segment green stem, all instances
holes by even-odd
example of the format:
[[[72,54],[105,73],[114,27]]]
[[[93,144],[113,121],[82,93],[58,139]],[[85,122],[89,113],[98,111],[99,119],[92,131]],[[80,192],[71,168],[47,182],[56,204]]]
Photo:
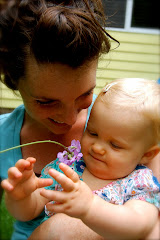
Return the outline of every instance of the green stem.
[[[43,140],[45,141],[38,141],[24,144],[13,147],[0,151],[0,154],[11,150],[16,149],[21,147],[35,144],[44,143],[53,143],[58,145],[62,147],[67,150],[68,148],[62,144],[55,141],[47,140]]]

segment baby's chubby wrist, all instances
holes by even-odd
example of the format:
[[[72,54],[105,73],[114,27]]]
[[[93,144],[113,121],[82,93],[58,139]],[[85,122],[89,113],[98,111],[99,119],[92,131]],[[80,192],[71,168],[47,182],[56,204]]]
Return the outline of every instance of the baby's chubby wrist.
[[[81,220],[85,223],[89,222],[87,221],[89,220],[90,222],[90,220],[93,216],[94,215],[94,211],[98,211],[96,210],[98,205],[98,201],[99,197],[94,194],[92,194],[92,198],[90,198],[90,199],[86,205],[84,209],[85,210],[81,216],[80,217]]]

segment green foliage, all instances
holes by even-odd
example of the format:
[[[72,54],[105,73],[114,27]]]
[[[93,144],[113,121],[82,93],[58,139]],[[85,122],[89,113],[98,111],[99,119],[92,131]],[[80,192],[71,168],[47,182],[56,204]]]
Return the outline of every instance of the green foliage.
[[[15,220],[14,219],[8,212],[5,206],[4,200],[4,196],[3,194],[2,200],[0,204],[0,239],[3,240],[10,240],[12,234],[13,228],[13,224]]]

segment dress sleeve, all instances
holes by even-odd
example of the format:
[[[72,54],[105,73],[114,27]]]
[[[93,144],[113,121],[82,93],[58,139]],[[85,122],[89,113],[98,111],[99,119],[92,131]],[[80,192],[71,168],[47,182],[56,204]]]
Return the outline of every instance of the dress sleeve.
[[[137,169],[132,176],[128,180],[126,189],[125,202],[129,200],[134,199],[146,201],[150,203],[155,205],[158,209],[160,206],[160,185],[156,177],[154,177],[151,170],[145,167],[143,168],[144,167]]]

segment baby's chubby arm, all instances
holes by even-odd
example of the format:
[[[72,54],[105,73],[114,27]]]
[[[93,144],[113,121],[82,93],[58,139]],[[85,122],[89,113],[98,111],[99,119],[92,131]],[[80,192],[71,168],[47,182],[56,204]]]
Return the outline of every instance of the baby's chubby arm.
[[[22,159],[18,160],[14,167],[9,168],[8,173],[8,179],[3,180],[1,184],[2,187],[5,191],[5,200],[8,211],[18,220],[23,221],[28,221],[34,218],[40,214],[48,200],[40,195],[40,188],[51,185],[54,181],[51,179],[45,179],[36,177],[33,170],[34,163],[37,162],[35,158],[30,157],[26,159]]]
[[[54,212],[59,213],[64,213],[72,217],[75,217],[80,219],[90,228],[97,233],[105,238],[112,239],[139,239],[145,237],[151,230],[156,222],[158,214],[158,211],[155,206],[151,204],[144,201],[136,200],[131,200],[123,205],[116,205],[109,203],[105,201],[99,197],[93,194],[89,187],[82,181],[80,181],[78,175],[69,167],[62,163],[58,166],[65,173],[63,174],[53,169],[49,169],[49,173],[55,180],[61,184],[64,190],[61,192],[53,191],[49,190],[41,189],[40,194],[45,197],[49,200],[53,200],[58,203],[53,204],[47,203],[47,209]]]

